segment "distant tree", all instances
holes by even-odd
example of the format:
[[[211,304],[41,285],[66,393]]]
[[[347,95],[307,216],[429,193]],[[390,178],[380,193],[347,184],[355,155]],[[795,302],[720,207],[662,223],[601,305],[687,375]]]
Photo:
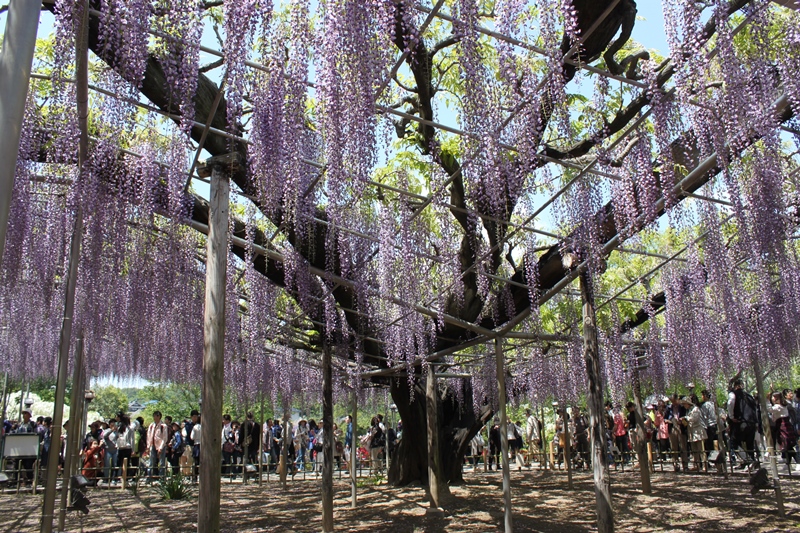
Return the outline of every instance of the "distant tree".
[[[98,412],[104,418],[113,418],[119,411],[127,412],[128,408],[128,398],[119,388],[112,386],[95,388],[95,398],[92,404],[92,408]]]

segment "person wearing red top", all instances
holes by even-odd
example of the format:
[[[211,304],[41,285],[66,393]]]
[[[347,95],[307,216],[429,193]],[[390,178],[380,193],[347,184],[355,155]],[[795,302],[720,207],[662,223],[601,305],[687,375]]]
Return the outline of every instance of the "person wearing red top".
[[[628,428],[626,419],[617,407],[614,413],[614,426],[613,433],[616,447],[617,447],[622,455],[622,460],[626,463],[628,463],[630,459],[629,454],[629,449]]]

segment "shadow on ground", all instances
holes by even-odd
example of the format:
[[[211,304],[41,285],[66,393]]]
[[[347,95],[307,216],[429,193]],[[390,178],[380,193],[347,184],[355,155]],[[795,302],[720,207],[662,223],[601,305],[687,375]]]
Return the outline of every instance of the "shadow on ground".
[[[629,532],[727,531],[770,532],[800,531],[800,507],[795,496],[800,485],[800,479],[783,482],[787,514],[782,520],[776,516],[773,493],[764,491],[755,497],[750,496],[746,477],[721,478],[701,475],[657,474],[653,475],[653,495],[641,495],[636,473],[614,474],[612,490],[617,530]],[[350,487],[341,481],[335,483],[335,521],[337,530],[361,533],[421,533],[450,532],[481,533],[503,530],[503,507],[499,476],[495,473],[477,473],[469,476],[466,485],[452,488],[453,497],[442,513],[428,513],[424,489],[420,487],[393,488],[382,485],[359,489],[359,508],[350,510]],[[289,483],[285,489],[276,483],[258,485],[223,484],[222,531],[234,533],[276,532],[318,532],[321,528],[320,483],[308,480]],[[594,497],[592,481],[588,474],[578,472],[574,477],[574,490],[568,490],[565,474],[533,471],[515,473],[511,480],[515,532],[587,532],[595,530]],[[134,532],[151,533],[192,531],[196,529],[196,500],[173,502],[161,501],[152,489],[143,486],[136,494],[118,489],[95,489],[90,492],[91,512],[88,516],[69,513],[66,529],[71,532],[112,533]],[[32,532],[40,530],[41,496],[2,494],[0,500],[0,533]]]

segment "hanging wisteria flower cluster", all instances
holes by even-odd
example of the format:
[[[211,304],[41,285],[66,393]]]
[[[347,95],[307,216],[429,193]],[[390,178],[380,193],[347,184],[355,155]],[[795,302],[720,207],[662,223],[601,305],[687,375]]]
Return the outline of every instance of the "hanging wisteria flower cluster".
[[[640,63],[641,80],[580,68],[581,28],[589,28],[570,0],[497,1],[458,0],[444,4],[449,16],[420,29],[428,14],[412,0],[226,1],[221,7],[195,0],[100,0],[92,51],[107,66],[93,70],[93,92],[90,154],[78,181],[74,75],[76,1],[58,0],[50,85],[33,91],[27,107],[4,264],[0,273],[0,364],[15,376],[53,375],[72,219],[79,204],[85,214],[75,325],[86,341],[89,367],[99,373],[177,380],[197,379],[201,371],[205,238],[185,225],[207,223],[204,187],[187,174],[203,137],[207,152],[223,152],[207,135],[220,135],[247,158],[247,172],[235,180],[226,292],[225,374],[241,398],[269,395],[275,405],[312,400],[319,389],[319,351],[334,351],[336,397],[347,398],[371,363],[407,376],[411,395],[431,353],[442,353],[536,306],[565,268],[544,262],[570,251],[588,263],[589,277],[600,288],[610,249],[655,224],[665,210],[679,239],[693,241],[681,263],[674,261],[655,282],[665,292],[666,310],[662,317],[645,296],[641,299],[650,326],[639,332],[623,330],[627,318],[618,302],[605,302],[600,339],[603,377],[611,398],[623,399],[643,350],[649,365],[643,376],[662,391],[673,382],[699,378],[707,382],[761,360],[786,367],[796,345],[800,304],[800,264],[791,237],[796,232],[785,148],[777,126],[800,107],[798,14],[763,0],[749,1],[739,16],[727,0],[664,2],[670,60]],[[535,309],[521,327],[565,337],[507,354],[511,400],[577,399],[586,389],[579,305],[567,292],[547,304],[557,318],[544,321]],[[458,399],[476,408],[499,404],[494,346],[484,344],[488,336],[474,342],[486,355],[471,365],[448,353],[446,364],[473,374],[472,383],[447,382]],[[224,71],[198,67],[203,31],[222,21]],[[436,92],[450,91],[459,128],[434,129],[442,100]],[[378,115],[397,118],[398,144],[379,145]],[[717,170],[721,177],[702,191],[724,207],[684,200]],[[539,212],[540,191],[565,186],[550,210]],[[224,97],[212,131],[203,127],[220,86]],[[594,90],[589,97],[567,85],[593,76]],[[142,93],[173,122],[140,110]],[[427,87],[410,87],[404,80],[426,68]],[[705,161],[708,176],[693,176],[692,169]],[[497,13],[492,23],[483,11],[490,3]],[[544,221],[557,228],[534,236]],[[543,245],[557,241],[545,255],[537,256]]]

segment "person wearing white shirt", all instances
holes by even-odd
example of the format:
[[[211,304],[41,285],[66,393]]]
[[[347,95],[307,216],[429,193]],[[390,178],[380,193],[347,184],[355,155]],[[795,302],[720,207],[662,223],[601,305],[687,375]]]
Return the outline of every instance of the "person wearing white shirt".
[[[795,451],[797,441],[797,435],[794,427],[791,422],[788,407],[788,403],[781,392],[775,391],[771,396],[771,404],[768,409],[768,413],[771,420],[771,425],[774,429],[773,439],[781,448],[781,453],[787,468],[791,473],[791,462],[794,458],[796,466],[798,463]]]
[[[715,403],[711,398],[711,393],[707,390],[701,391],[701,405],[699,406],[702,417],[703,426],[706,431],[707,437],[705,443],[705,449],[707,457],[714,448],[714,441],[718,439],[717,422],[717,416]]]
[[[532,414],[531,409],[526,409],[526,435],[530,453],[529,457],[538,457],[540,449],[540,434],[539,423],[535,416]]]
[[[197,477],[199,468],[200,456],[201,434],[201,415],[197,414],[197,419],[192,428],[190,437],[193,443],[192,450],[193,464],[194,462],[193,471],[193,481],[197,481]]]

